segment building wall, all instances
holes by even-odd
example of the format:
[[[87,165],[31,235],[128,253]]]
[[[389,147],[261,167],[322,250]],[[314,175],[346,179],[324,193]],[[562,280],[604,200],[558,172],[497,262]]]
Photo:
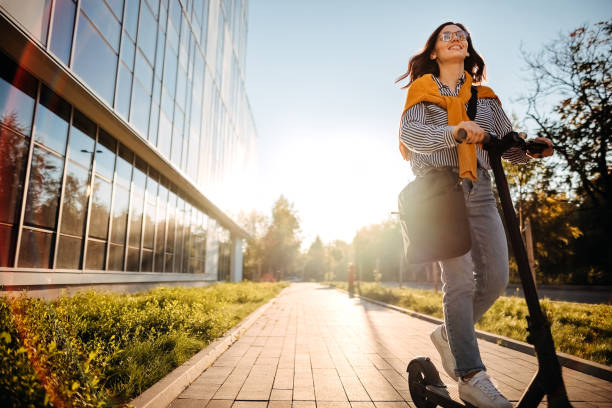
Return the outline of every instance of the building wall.
[[[110,113],[111,120],[97,120],[84,113],[90,106],[77,105],[54,75],[34,76],[15,55],[0,51],[0,266],[5,271],[60,270],[190,273],[209,280],[225,279],[229,274],[230,230],[237,227],[224,211],[233,192],[240,189],[255,158],[255,128],[244,86],[247,0],[32,0],[28,1],[0,0],[0,24],[14,24],[24,31],[28,42],[42,52],[39,58],[57,68],[58,77],[66,70],[70,84],[80,86]],[[114,134],[117,124],[126,126],[128,133]],[[129,147],[135,140],[146,148],[142,151]]]

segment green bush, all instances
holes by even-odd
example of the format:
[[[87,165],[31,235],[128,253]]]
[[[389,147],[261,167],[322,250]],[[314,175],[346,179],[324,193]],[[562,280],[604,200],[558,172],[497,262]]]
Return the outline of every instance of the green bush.
[[[541,307],[547,316],[557,350],[566,353],[607,365],[612,364],[612,306],[603,304],[585,304],[555,301],[546,298],[540,300]],[[526,317],[529,313],[524,298],[501,296],[477,323],[475,328],[521,341],[526,341],[527,333]],[[443,319],[442,293],[429,290],[387,288],[375,283],[360,282],[360,295]],[[346,290],[348,285],[344,282],[335,282],[331,285]]]
[[[288,283],[258,283],[244,282],[218,284],[202,288],[159,288],[143,293],[124,295],[91,291],[71,296],[63,296],[51,302],[22,296],[15,298],[0,298],[0,400],[6,402],[4,406],[78,406],[97,407],[119,405],[138,395],[215,339],[219,337],[258,307],[276,295]]]

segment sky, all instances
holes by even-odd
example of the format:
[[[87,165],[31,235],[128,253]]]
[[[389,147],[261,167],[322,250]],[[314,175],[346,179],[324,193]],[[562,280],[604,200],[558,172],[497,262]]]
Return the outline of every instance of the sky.
[[[526,109],[518,99],[529,92],[529,77],[520,48],[534,53],[580,25],[612,18],[612,0],[556,1],[495,1],[327,0],[250,0],[247,41],[246,86],[258,134],[258,192],[249,205],[269,217],[274,203],[282,193],[294,205],[300,220],[303,248],[308,248],[318,234],[325,243],[338,239],[350,242],[360,228],[387,220],[397,208],[397,195],[413,177],[409,163],[402,160],[398,147],[398,126],[406,92],[393,81],[406,71],[409,58],[422,49],[428,37],[439,24],[448,21],[464,23],[470,32],[474,46],[486,62],[488,83],[499,96],[506,113],[523,117]]]

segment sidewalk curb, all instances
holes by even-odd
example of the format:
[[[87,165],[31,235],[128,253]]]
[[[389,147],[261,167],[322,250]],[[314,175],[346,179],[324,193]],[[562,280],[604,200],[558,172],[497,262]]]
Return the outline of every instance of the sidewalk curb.
[[[272,305],[273,305],[288,287],[282,290],[274,297],[251,313],[246,318],[231,329],[223,336],[217,339],[201,350],[180,366],[175,369],[134,399],[128,405],[137,408],[166,408],[180,395],[182,391],[192,383],[201,373],[212,365],[216,359],[232,345],[244,332],[250,328],[259,317]]]
[[[555,352],[562,366],[608,381],[612,381],[612,367],[601,364],[560,352]],[[506,337],[479,330],[476,330],[477,337],[483,340],[494,343],[535,357],[535,351],[533,345]],[[372,299],[361,295],[355,294],[354,296],[375,304],[391,309],[434,324],[442,324],[443,320],[407,309]],[[336,287],[332,287],[337,290],[345,293],[349,292]]]

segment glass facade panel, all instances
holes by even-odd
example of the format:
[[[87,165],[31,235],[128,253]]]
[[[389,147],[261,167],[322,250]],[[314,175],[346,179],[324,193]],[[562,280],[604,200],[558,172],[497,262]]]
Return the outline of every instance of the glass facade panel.
[[[130,72],[133,69],[136,49],[133,40],[127,35],[124,30],[121,48],[121,58],[126,64]]]
[[[124,246],[122,245],[110,244],[109,253],[108,270],[115,271],[119,271],[123,270],[124,260]]]
[[[126,148],[122,145],[119,145],[119,156],[117,160],[116,167],[116,179],[118,183],[129,188],[131,182],[132,174],[132,169],[133,153]]]
[[[10,225],[0,224],[0,242],[5,243],[2,245],[0,245],[0,267],[12,267],[13,265],[17,231],[16,227]]]
[[[18,215],[21,208],[21,196],[22,196],[29,139],[6,128],[0,126],[0,222],[12,224],[17,222]]]
[[[88,168],[90,167],[94,151],[93,151],[95,143],[96,125],[78,111],[74,111],[73,125],[71,129],[68,150],[68,158]]]
[[[2,0],[1,3],[4,8],[27,28],[28,31],[39,41],[44,45],[46,44],[49,22],[51,4],[51,0],[30,0],[26,6],[22,0]]]
[[[87,206],[88,198],[89,174],[89,170],[73,162],[69,162],[66,171],[66,177],[63,195],[62,217],[61,232],[67,234],[80,236],[84,234],[84,229]]]
[[[107,104],[112,105],[114,94],[117,63],[117,54],[98,33],[82,12],[79,19],[75,46],[73,66],[74,71],[85,80],[90,87],[101,97],[105,100]]]
[[[155,204],[148,203],[146,204],[144,232],[143,243],[143,247],[151,249],[153,248],[155,232],[155,218],[156,208]]]
[[[87,243],[87,247],[86,262],[85,269],[94,270],[104,270],[105,253],[106,245],[104,242],[97,241],[89,239]]]
[[[136,52],[135,70],[135,74],[138,79],[148,95],[151,91],[153,78],[153,71],[151,66],[146,60],[141,51]],[[146,103],[149,104],[149,102]]]
[[[129,111],[131,98],[132,78],[132,73],[127,69],[123,63],[119,63],[119,75],[117,89],[117,95],[115,103],[115,108],[118,113],[122,116],[127,119],[129,116]]]
[[[116,18],[106,4],[100,0],[81,0],[81,8],[95,26],[103,35],[109,44],[118,52],[119,47],[120,25]]]
[[[92,200],[89,232],[89,236],[101,239],[106,239],[108,234],[108,228],[110,213],[112,190],[111,183],[99,177],[95,177],[94,182],[94,186]]]
[[[29,185],[26,202],[25,223],[29,225],[44,227],[54,229],[56,225],[56,219],[62,175],[64,163],[63,159],[35,145],[33,154],[31,171],[30,172]]]
[[[147,135],[149,122],[150,97],[140,83],[140,82],[136,80],[133,85],[132,101],[130,121],[142,135]]]
[[[125,243],[125,239],[129,201],[129,190],[119,185],[115,185],[115,189],[112,213],[113,215],[111,239],[115,243],[121,244]]]
[[[35,140],[63,155],[65,154],[71,108],[69,104],[59,97],[45,86],[41,85],[40,101],[37,109],[35,129]]]
[[[143,272],[152,272],[153,270],[153,253],[151,250],[143,249],[142,255],[141,270]]]
[[[126,0],[126,7],[125,16],[124,27],[128,32],[133,39],[136,39],[137,28],[138,26],[139,0]]]
[[[59,238],[58,244],[57,259],[55,267],[63,269],[78,269],[80,265],[82,246],[82,239],[76,238],[61,234]]]
[[[139,250],[138,248],[134,248],[128,247],[126,270],[129,271],[135,272],[139,271]]]
[[[124,0],[106,0],[106,2],[110,7],[113,12],[119,21],[123,20],[122,19],[123,14]]]
[[[19,267],[34,268],[51,268],[51,250],[53,234],[48,232],[33,230],[23,227],[21,239],[21,247],[19,255],[18,264]]]
[[[36,95],[37,81],[23,70],[19,68],[9,59],[0,53],[0,123],[26,135],[30,135],[34,105]]]
[[[111,180],[113,179],[115,160],[116,143],[113,138],[101,129],[99,129],[98,141],[96,147],[95,159],[96,167],[96,173],[97,173]]]
[[[56,0],[55,2],[52,28],[52,34],[50,42],[51,51],[66,65],[68,65],[71,51],[74,23],[75,17],[76,5],[73,0]]]
[[[155,60],[155,52],[156,36],[151,34],[151,30],[157,26],[157,22],[153,14],[145,2],[141,2],[140,21],[140,27],[144,29],[139,33],[138,44],[151,64],[153,64]]]

